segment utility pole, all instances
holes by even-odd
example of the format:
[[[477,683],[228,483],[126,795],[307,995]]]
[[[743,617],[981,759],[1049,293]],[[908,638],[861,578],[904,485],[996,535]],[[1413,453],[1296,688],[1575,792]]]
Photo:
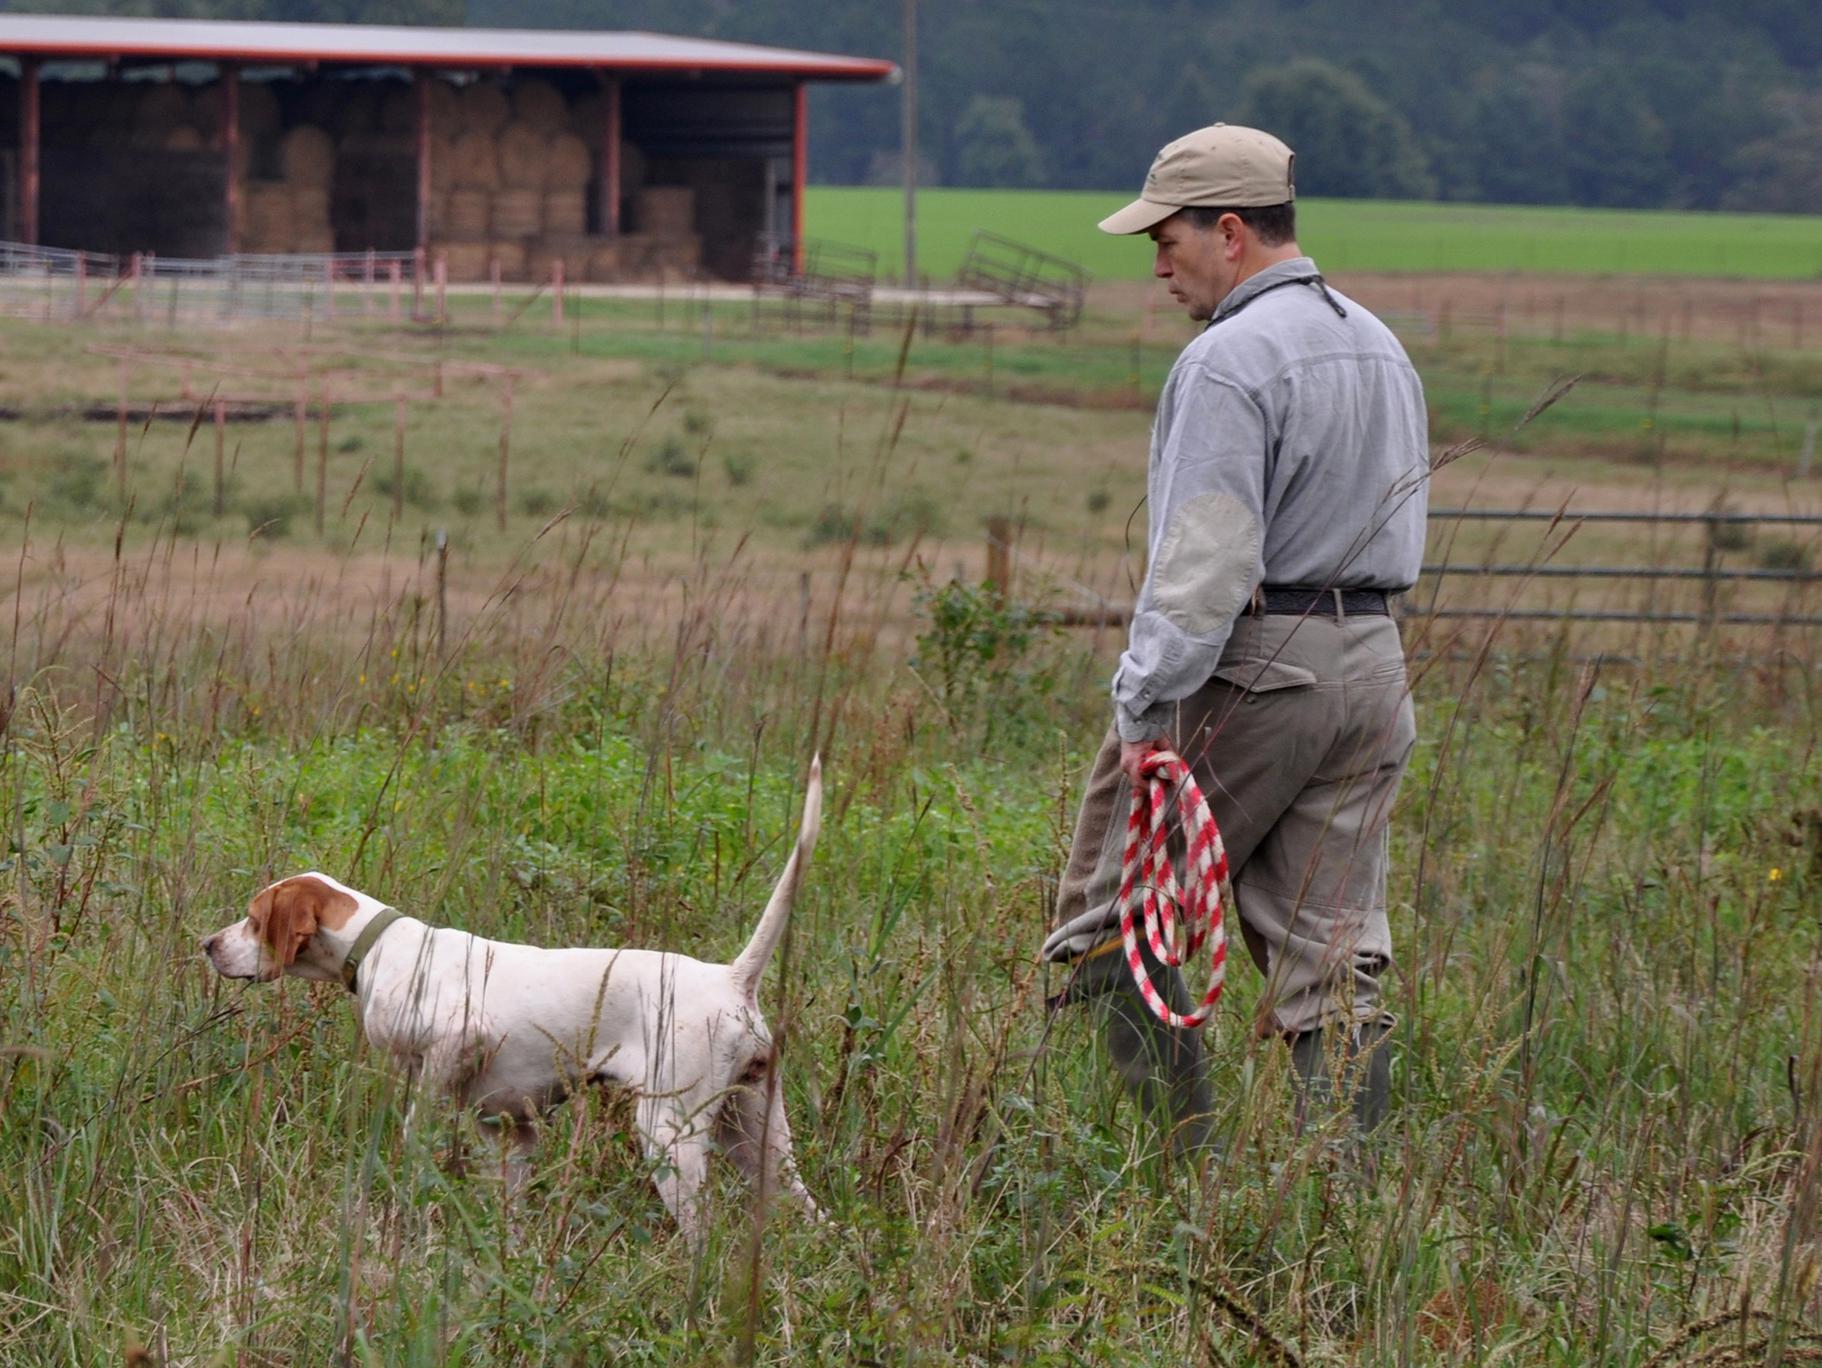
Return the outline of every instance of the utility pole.
[[[914,290],[917,284],[916,246],[917,134],[917,0],[904,0],[904,56],[902,68],[902,143],[905,213],[905,286]]]

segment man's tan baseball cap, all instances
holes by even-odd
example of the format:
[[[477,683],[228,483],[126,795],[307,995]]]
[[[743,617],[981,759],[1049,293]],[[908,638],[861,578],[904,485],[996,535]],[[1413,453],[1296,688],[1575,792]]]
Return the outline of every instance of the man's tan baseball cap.
[[[1155,157],[1138,199],[1099,223],[1100,230],[1114,235],[1143,233],[1181,209],[1194,206],[1231,208],[1279,205],[1294,200],[1294,152],[1281,140],[1258,129],[1219,123],[1194,131],[1166,145]]]

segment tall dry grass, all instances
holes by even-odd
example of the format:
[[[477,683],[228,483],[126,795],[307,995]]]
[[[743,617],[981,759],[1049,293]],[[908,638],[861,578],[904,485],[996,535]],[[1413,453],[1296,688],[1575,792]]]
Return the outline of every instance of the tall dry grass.
[[[966,649],[941,639],[919,542],[866,546],[867,513],[897,491],[881,455],[846,495],[863,517],[793,563],[676,519],[657,530],[683,553],[642,555],[653,513],[577,503],[521,520],[483,555],[459,543],[440,584],[436,546],[348,498],[322,545],[262,546],[129,519],[110,550],[32,520],[13,571],[0,792],[7,830],[0,946],[0,1361],[11,1363],[1075,1362],[1697,1364],[1815,1359],[1822,945],[1814,912],[1822,818],[1814,653],[1791,635],[1764,657],[1717,636],[1478,633],[1438,619],[1408,621],[1423,735],[1394,821],[1395,1119],[1363,1167],[1332,1128],[1293,1133],[1284,1051],[1245,1030],[1258,982],[1240,970],[1212,1035],[1221,1149],[1185,1165],[1122,1099],[1077,1015],[1047,1016],[1036,953],[1101,710],[1110,638],[1042,632],[978,603]],[[679,1239],[653,1193],[623,1098],[582,1094],[551,1114],[530,1191],[509,1203],[487,1138],[454,1116],[405,1131],[402,1080],[361,1044],[343,994],[324,986],[227,984],[207,971],[196,946],[272,877],[316,866],[429,919],[508,939],[659,946],[722,959],[742,943],[789,842],[807,755],[820,748],[832,786],[824,839],[767,990],[804,1177],[833,1218],[821,1229],[784,1210],[756,1218],[738,1184],[718,1174],[713,1228],[700,1250]]]

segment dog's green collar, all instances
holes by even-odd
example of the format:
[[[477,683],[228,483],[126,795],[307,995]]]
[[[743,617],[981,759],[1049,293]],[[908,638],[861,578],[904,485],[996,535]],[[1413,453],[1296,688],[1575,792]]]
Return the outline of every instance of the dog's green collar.
[[[356,976],[361,962],[381,936],[392,924],[403,916],[397,909],[387,906],[380,909],[365,926],[345,958],[342,968],[342,979],[349,992],[356,992]]]

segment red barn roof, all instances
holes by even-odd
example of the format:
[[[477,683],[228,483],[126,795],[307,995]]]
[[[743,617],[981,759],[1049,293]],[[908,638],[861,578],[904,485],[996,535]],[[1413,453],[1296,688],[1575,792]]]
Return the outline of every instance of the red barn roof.
[[[0,55],[62,59],[117,60],[130,58],[288,64],[315,62],[465,69],[514,67],[611,69],[620,71],[753,73],[805,79],[875,81],[893,78],[898,68],[888,61],[632,31],[527,30],[0,14]]]

